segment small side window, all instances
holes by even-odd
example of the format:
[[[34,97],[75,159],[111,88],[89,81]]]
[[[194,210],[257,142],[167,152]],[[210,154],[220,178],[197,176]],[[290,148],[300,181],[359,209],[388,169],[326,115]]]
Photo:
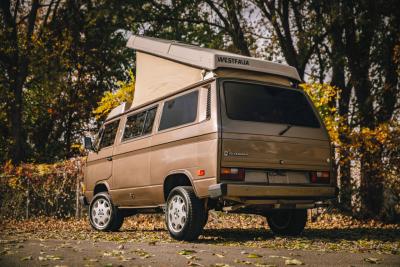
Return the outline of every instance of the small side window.
[[[123,138],[124,140],[134,138],[140,136],[142,133],[144,123],[146,115],[146,112],[142,112],[128,117],[126,123]]]
[[[126,123],[123,138],[123,140],[126,140],[149,134],[152,132],[152,129],[157,109],[157,107],[154,107],[154,108],[135,114],[128,117]]]
[[[189,93],[167,101],[164,103],[162,115],[159,127],[159,130],[162,130],[170,128],[189,123],[194,122],[197,116],[198,95],[198,91],[194,91]]]
[[[156,107],[147,111],[147,114],[145,123],[144,127],[143,132],[144,135],[149,134],[152,132],[154,122],[157,110],[157,107]]]
[[[114,143],[115,138],[116,134],[119,124],[119,120],[115,120],[117,121],[114,121],[105,125],[104,128],[102,136],[100,142],[99,149],[113,145]]]

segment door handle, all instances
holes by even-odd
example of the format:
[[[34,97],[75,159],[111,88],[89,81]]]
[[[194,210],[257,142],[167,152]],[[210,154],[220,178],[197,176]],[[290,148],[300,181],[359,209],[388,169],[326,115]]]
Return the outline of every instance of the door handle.
[[[112,161],[112,157],[111,156],[106,158],[108,162],[109,161]]]

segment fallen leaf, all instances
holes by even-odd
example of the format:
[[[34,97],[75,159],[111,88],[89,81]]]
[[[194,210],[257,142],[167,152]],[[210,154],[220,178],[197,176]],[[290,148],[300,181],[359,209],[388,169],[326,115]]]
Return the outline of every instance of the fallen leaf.
[[[215,253],[212,254],[215,256],[216,256],[220,258],[224,258],[225,256],[221,254]]]
[[[258,267],[275,267],[277,266],[273,264],[263,263],[255,263],[254,265]]]
[[[289,259],[290,261],[291,258],[290,257],[275,255],[271,255],[268,257],[272,258],[276,258]]]
[[[250,265],[252,264],[252,262],[238,259],[235,259],[234,262],[239,264]]]
[[[303,265],[304,263],[296,259],[286,259],[285,261],[285,265]]]
[[[365,261],[372,264],[377,264],[381,261],[380,260],[379,258],[369,257],[370,258],[365,258],[364,261]]]
[[[185,249],[177,253],[180,255],[189,255],[193,253],[196,253],[196,251],[192,250],[187,250]]]
[[[52,255],[48,255],[45,257],[49,260],[61,260],[64,258],[61,256]]]
[[[188,264],[188,266],[202,266],[204,265],[191,261],[189,261]]]
[[[120,260],[125,261],[130,261],[136,259],[132,257],[125,257],[121,256],[120,259]]]
[[[261,258],[262,256],[258,254],[252,253],[251,253],[247,255],[247,258]]]
[[[31,256],[32,255],[21,258],[22,261],[32,260],[34,258]]]
[[[46,261],[47,259],[45,257],[39,256],[38,259],[40,261]]]

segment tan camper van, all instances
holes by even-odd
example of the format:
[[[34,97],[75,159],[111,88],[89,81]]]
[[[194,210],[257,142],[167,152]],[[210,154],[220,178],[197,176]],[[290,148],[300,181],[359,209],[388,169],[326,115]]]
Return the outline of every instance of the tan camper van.
[[[331,148],[327,132],[310,100],[298,86],[300,79],[296,70],[290,66],[224,52],[163,40],[132,35],[126,46],[136,50],[136,88],[133,104],[124,103],[112,111],[93,142],[85,137],[85,147],[90,150],[84,171],[84,193],[80,200],[89,206],[89,216],[92,227],[101,231],[114,231],[120,228],[126,216],[147,212],[164,212],[167,227],[172,237],[178,240],[195,240],[200,234],[207,221],[209,210],[250,213],[265,216],[270,227],[275,234],[292,235],[301,233],[307,221],[307,209],[326,204],[326,200],[336,198],[337,190],[331,167]]]

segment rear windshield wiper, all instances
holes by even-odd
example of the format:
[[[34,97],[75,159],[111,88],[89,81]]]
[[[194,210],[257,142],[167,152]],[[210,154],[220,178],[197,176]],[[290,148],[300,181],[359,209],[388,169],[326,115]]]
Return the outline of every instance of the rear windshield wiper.
[[[284,134],[289,130],[291,129],[293,125],[287,125],[287,127],[280,132],[279,133],[280,136]]]

